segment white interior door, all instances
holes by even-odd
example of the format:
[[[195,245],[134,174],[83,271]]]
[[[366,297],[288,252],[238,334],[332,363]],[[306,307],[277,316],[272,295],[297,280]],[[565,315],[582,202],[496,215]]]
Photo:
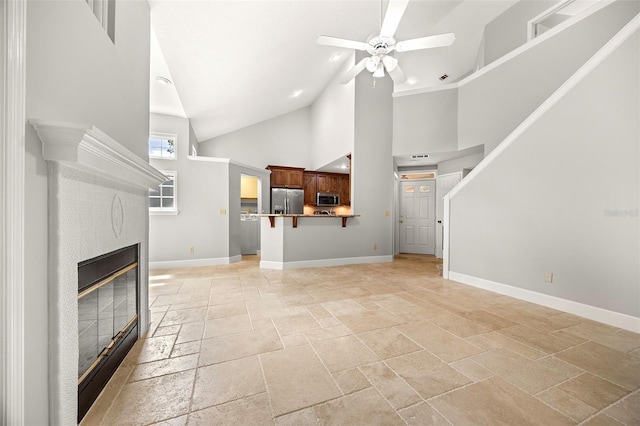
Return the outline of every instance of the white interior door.
[[[400,187],[400,252],[404,253],[427,254],[435,254],[435,181],[431,180],[420,180],[418,181],[402,181]]]
[[[441,258],[443,257],[443,224],[444,206],[443,199],[452,188],[459,183],[462,178],[462,172],[456,172],[436,177],[436,223],[435,227],[436,237],[436,247],[435,251],[436,257]]]

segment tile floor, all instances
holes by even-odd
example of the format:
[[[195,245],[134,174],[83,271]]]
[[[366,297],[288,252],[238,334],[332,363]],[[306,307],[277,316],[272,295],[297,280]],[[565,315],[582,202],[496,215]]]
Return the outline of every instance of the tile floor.
[[[442,279],[437,272],[439,263],[434,257],[400,255],[391,263],[282,271],[260,270],[255,256],[233,265],[152,271],[150,294],[152,325],[147,335],[137,343],[84,420],[82,425],[275,425],[408,425],[531,424],[640,425],[640,335],[539,306]]]

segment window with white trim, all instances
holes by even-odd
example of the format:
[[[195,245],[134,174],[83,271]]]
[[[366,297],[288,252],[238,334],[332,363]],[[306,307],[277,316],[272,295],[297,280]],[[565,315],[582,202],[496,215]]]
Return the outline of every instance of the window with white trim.
[[[149,210],[152,212],[177,212],[177,175],[176,171],[161,171],[168,179],[160,185],[158,189],[149,190]]]
[[[177,135],[159,134],[155,134],[150,134],[149,139],[149,158],[158,159],[176,159]]]

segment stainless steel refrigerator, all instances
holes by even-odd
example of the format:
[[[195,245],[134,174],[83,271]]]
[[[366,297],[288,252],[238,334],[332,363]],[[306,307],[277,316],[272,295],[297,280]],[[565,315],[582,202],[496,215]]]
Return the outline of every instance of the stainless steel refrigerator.
[[[304,191],[300,189],[272,188],[271,193],[271,214],[303,214],[304,208]]]

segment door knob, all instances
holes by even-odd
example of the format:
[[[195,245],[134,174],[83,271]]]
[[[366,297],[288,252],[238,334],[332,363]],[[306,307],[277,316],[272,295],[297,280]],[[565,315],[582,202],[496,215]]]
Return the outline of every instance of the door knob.
[[[440,220],[439,220],[436,222],[440,224],[443,222]]]
[[[400,220],[400,223],[403,223],[403,220]]]

